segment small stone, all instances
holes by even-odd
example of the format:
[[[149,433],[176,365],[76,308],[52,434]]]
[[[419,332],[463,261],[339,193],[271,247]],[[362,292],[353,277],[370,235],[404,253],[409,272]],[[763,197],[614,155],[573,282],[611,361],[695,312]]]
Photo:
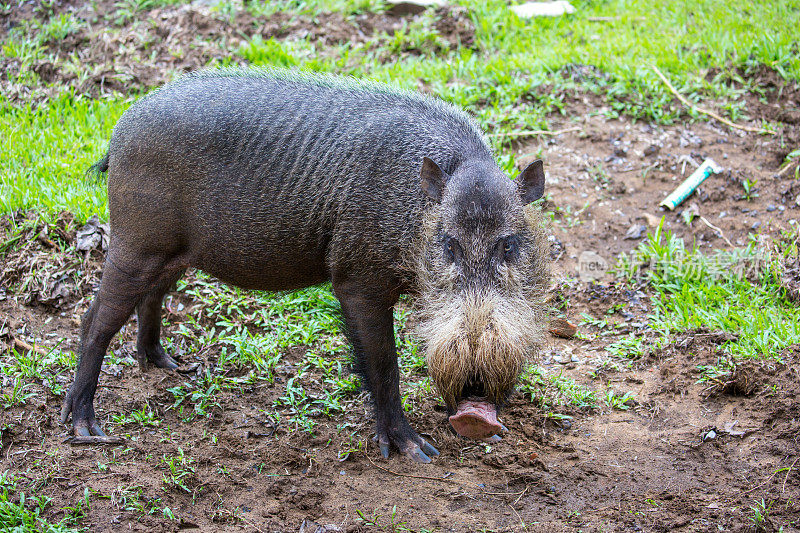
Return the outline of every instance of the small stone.
[[[550,321],[548,331],[553,335],[559,337],[568,339],[574,337],[577,332],[577,326],[573,324],[564,318],[555,318]]]
[[[761,225],[760,221],[756,221],[756,222],[752,224],[751,229],[754,230],[758,229]]]
[[[646,225],[640,224],[633,224],[628,230],[625,235],[623,239],[628,240],[638,240],[643,236],[647,229]]]
[[[552,359],[557,363],[566,365],[570,363],[572,358],[573,357],[569,354],[560,354],[556,356]]]
[[[340,527],[334,524],[330,524],[322,525],[306,518],[301,524],[300,528],[298,533],[329,533],[342,531]]]
[[[555,235],[548,236],[548,240],[550,244],[550,257],[553,261],[557,260],[564,254],[565,248],[562,242],[555,237]]]
[[[658,217],[654,215],[647,213],[642,213],[640,218],[644,218],[647,223],[650,227],[654,227],[654,228],[659,226],[663,217]]]
[[[652,144],[645,148],[643,152],[644,156],[650,156],[655,154],[659,152],[660,151],[660,147],[656,144]]]
[[[774,204],[770,204],[766,207],[766,211],[768,212],[772,212],[776,210],[777,209],[775,205]]]

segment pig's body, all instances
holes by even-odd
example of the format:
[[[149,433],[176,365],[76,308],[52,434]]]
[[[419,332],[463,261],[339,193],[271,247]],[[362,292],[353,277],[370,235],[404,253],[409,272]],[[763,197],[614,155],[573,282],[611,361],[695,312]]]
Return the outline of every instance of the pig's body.
[[[344,269],[371,283],[377,278],[397,288],[400,262],[419,230],[424,198],[419,189],[419,171],[423,156],[431,157],[449,173],[465,158],[493,159],[477,128],[464,115],[453,108],[412,93],[375,92],[367,86],[348,83],[330,86],[313,78],[199,75],[180,81],[144,98],[123,115],[113,134],[109,149],[109,204],[114,239],[135,242],[150,241],[155,253],[168,253],[223,280],[247,288],[270,290],[294,289],[324,282]]]
[[[97,168],[108,173],[111,237],[101,287],[83,321],[81,355],[75,380],[66,398],[61,418],[72,416],[76,434],[103,435],[92,406],[100,366],[110,340],[135,309],[138,316],[137,352],[140,364],[176,369],[176,363],[163,349],[159,340],[162,298],[187,267],[197,267],[239,287],[268,290],[292,290],[330,280],[342,310],[362,381],[374,400],[378,442],[387,456],[390,443],[415,460],[426,461],[438,452],[411,429],[401,410],[392,310],[400,294],[418,288],[413,264],[426,265],[426,288],[441,305],[442,291],[435,287],[439,269],[456,276],[456,265],[441,267],[444,234],[421,239],[431,213],[442,213],[441,232],[447,214],[472,213],[457,229],[478,234],[472,242],[495,241],[507,233],[520,232],[513,244],[526,251],[531,231],[521,220],[520,194],[527,183],[543,189],[543,174],[518,180],[520,189],[499,171],[479,129],[461,111],[436,100],[379,85],[270,71],[235,71],[190,75],[142,99],[123,115],[113,132],[107,156]],[[499,376],[489,360],[490,370],[472,370],[461,362],[458,376],[449,376],[451,407],[464,391],[483,391],[483,375]],[[460,207],[444,199],[463,191]],[[483,281],[491,279],[492,267],[477,275]],[[458,186],[444,188],[451,173]],[[508,391],[507,382],[486,389]],[[438,337],[439,353],[448,341]],[[516,367],[502,362],[513,375]]]

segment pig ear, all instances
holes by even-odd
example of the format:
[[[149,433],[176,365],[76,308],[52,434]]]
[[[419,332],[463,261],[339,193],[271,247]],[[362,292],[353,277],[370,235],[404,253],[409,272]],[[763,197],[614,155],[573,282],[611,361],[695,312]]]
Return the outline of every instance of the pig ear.
[[[436,202],[440,202],[445,184],[449,177],[434,161],[427,157],[423,157],[423,163],[420,171],[421,185],[423,191],[426,196]]]
[[[524,206],[540,198],[544,195],[545,181],[545,177],[542,160],[535,160],[526,167],[515,180]]]

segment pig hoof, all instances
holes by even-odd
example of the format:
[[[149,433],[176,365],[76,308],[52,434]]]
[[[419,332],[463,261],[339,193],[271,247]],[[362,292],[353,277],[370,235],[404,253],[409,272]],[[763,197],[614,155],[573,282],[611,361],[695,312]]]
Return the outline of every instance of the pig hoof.
[[[105,437],[106,435],[102,430],[95,416],[93,408],[90,403],[90,409],[76,409],[75,406],[81,404],[73,401],[74,395],[71,389],[66,396],[62,408],[60,419],[62,423],[66,423],[71,413],[73,427],[72,431],[75,436],[90,437],[94,436]]]
[[[149,364],[151,364],[158,368],[162,368],[172,370],[176,370],[178,366],[177,362],[169,355],[168,355],[160,344],[152,348],[141,348],[137,349],[137,358],[142,369],[142,370],[146,370]]]
[[[375,440],[378,442],[381,453],[384,458],[389,459],[390,448],[392,444],[404,455],[415,462],[422,463],[430,463],[433,457],[439,456],[438,450],[422,438],[412,432],[410,437],[400,437],[393,439],[387,436],[376,436]]]
[[[162,358],[155,360],[150,360],[154,365],[159,368],[163,368],[171,370],[177,370],[178,366],[177,362],[170,356],[165,353]]]
[[[89,426],[75,426],[73,431],[76,436],[85,437],[97,437],[100,442],[106,435],[100,427],[98,421],[93,422],[89,422]]]

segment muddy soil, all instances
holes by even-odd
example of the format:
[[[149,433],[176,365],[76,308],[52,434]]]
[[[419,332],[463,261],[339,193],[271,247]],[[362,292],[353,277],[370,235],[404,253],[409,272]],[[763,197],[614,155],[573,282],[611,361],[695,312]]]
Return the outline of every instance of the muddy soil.
[[[318,56],[340,56],[339,47],[367,46],[368,50],[378,50],[399,30],[406,27],[423,15],[366,12],[348,16],[337,13],[323,13],[313,16],[299,16],[279,11],[270,15],[255,15],[240,5],[228,12],[205,2],[133,11],[123,3],[113,0],[102,0],[92,3],[56,0],[48,3],[29,2],[16,9],[0,13],[0,39],[4,39],[10,32],[23,30],[26,24],[43,25],[52,15],[71,16],[77,27],[67,34],[49,37],[42,42],[43,53],[30,64],[16,58],[0,58],[0,90],[14,102],[39,103],[69,90],[75,94],[93,97],[142,91],[159,86],[183,73],[205,67],[246,65],[248,60],[234,53],[252,39],[273,40],[290,43],[302,39],[314,44]],[[407,44],[389,54],[381,50],[376,59],[381,61],[397,60],[401,55],[444,52],[450,47],[474,45],[474,24],[462,7],[443,7],[434,11],[426,22],[439,39],[418,49]],[[19,82],[27,71],[37,78],[34,84]]]
[[[33,378],[37,400],[3,411],[1,468],[18,474],[54,502],[47,517],[56,521],[89,490],[91,506],[83,522],[92,531],[144,530],[170,531],[197,526],[203,530],[290,531],[318,531],[373,531],[394,524],[444,531],[569,531],[751,531],[752,506],[763,498],[771,504],[768,528],[782,524],[788,532],[800,524],[800,477],[792,467],[800,456],[800,408],[794,397],[800,385],[797,363],[800,347],[779,354],[783,363],[744,364],[715,383],[698,384],[699,365],[717,364],[724,336],[705,331],[690,332],[620,372],[603,370],[605,341],[551,339],[541,363],[547,372],[560,372],[601,393],[605,386],[633,393],[627,410],[560,408],[565,420],[550,419],[528,399],[516,393],[501,418],[510,430],[501,443],[490,446],[460,439],[448,427],[443,406],[432,397],[420,398],[409,419],[443,453],[432,465],[416,466],[396,456],[384,461],[370,441],[372,420],[360,396],[352,398],[346,415],[317,418],[313,435],[285,423],[275,426],[268,416],[306,350],[302,346],[286,351],[275,381],[219,394],[211,416],[185,423],[171,406],[175,399],[168,389],[198,377],[153,370],[143,374],[134,363],[135,324],[131,321],[111,346],[120,363],[105,365],[96,402],[105,427],[128,439],[124,446],[100,448],[64,444],[67,428],[57,421],[61,398],[47,392],[52,384]],[[43,304],[25,306],[9,293],[0,308],[6,335],[72,350],[77,348],[76,312],[58,311]],[[570,311],[600,314],[621,303],[642,316],[647,304],[631,304],[630,292],[606,287],[600,299],[597,284],[589,290],[577,289],[570,297]],[[164,482],[169,473],[164,458],[179,457],[183,450],[193,471],[176,488]],[[113,425],[113,416],[152,409],[160,425],[150,429],[135,423]],[[220,349],[213,347],[182,362],[213,369]],[[573,354],[576,361],[565,366],[553,361],[552,352]],[[169,317],[166,337],[181,324],[180,313]],[[71,375],[63,373],[46,379],[67,387]],[[159,510],[168,506],[180,522],[166,520]],[[76,293],[77,312],[86,303]],[[589,372],[601,373],[600,381],[589,379]],[[160,513],[141,512],[153,505]]]
[[[56,520],[89,489],[94,496],[84,522],[92,531],[167,530],[198,526],[205,530],[298,531],[359,531],[371,531],[394,524],[445,531],[565,531],[752,531],[752,507],[763,499],[772,503],[766,528],[796,529],[800,523],[800,476],[794,467],[799,456],[798,347],[779,354],[781,361],[744,365],[715,383],[698,384],[700,365],[717,364],[723,337],[708,331],[690,332],[623,370],[608,371],[604,347],[615,339],[595,335],[591,341],[550,338],[540,360],[547,373],[562,373],[601,394],[609,387],[632,394],[627,410],[560,408],[564,421],[546,417],[544,411],[518,392],[501,416],[510,431],[499,444],[489,446],[463,440],[450,431],[442,404],[430,397],[420,398],[410,418],[415,427],[434,442],[442,454],[432,465],[415,466],[396,456],[383,461],[371,442],[371,417],[360,396],[350,398],[348,414],[317,418],[313,435],[283,423],[275,427],[268,416],[306,350],[300,346],[286,352],[275,382],[243,387],[239,393],[221,393],[211,416],[185,423],[171,405],[176,401],[168,389],[198,377],[152,370],[143,374],[134,364],[135,323],[132,319],[111,347],[122,363],[105,367],[97,399],[101,421],[128,440],[126,446],[98,448],[64,444],[67,428],[57,422],[60,399],[35,379],[40,401],[3,411],[1,468],[45,484],[40,493],[54,499],[49,518]],[[630,225],[666,216],[665,226],[706,249],[740,246],[756,235],[773,239],[797,217],[792,178],[777,178],[779,144],[775,138],[736,134],[710,123],[661,128],[595,116],[564,124],[581,128],[519,150],[543,150],[551,182],[547,207],[556,213],[552,226],[557,278],[576,279],[576,254],[592,249],[608,259],[632,249],[641,239],[624,239]],[[77,321],[95,287],[102,255],[102,227],[82,237],[91,250],[66,252],[57,244],[74,242],[79,228],[66,213],[52,227],[33,229],[23,244],[5,258],[3,266],[9,281],[0,306],[6,342],[13,336],[46,348],[77,349]],[[597,284],[565,283],[566,314],[574,320],[585,312],[598,317],[624,305],[630,323],[646,323],[647,295],[618,287],[609,274]],[[657,209],[658,202],[693,166],[682,154],[698,161],[711,156],[727,168],[723,174],[711,177],[688,202],[720,230]],[[179,456],[182,449],[194,470],[180,489],[166,485],[164,458]],[[158,428],[111,424],[114,416],[150,407],[159,421]],[[182,362],[213,369],[220,348],[213,346]],[[179,521],[137,511],[137,505],[169,506]],[[757,197],[742,200],[740,178],[758,180]],[[167,318],[166,338],[186,319],[175,312]],[[601,183],[592,178],[592,169],[602,165],[609,180]],[[66,373],[47,378],[67,387],[72,376]],[[553,354],[572,354],[574,362],[562,366]],[[47,283],[33,283],[43,265]],[[639,168],[657,165],[644,181]],[[202,305],[181,293],[184,306]],[[660,148],[650,156],[642,153],[653,144]]]
[[[795,228],[800,214],[800,183],[795,177],[795,166],[784,166],[784,157],[800,143],[800,130],[789,124],[782,126],[778,135],[756,135],[728,128],[714,121],[673,126],[662,126],[601,116],[605,105],[597,98],[578,95],[569,107],[565,118],[553,119],[552,130],[566,133],[516,147],[522,165],[540,156],[545,161],[548,174],[548,203],[544,205],[555,217],[553,251],[567,274],[577,276],[579,255],[586,251],[596,252],[611,264],[621,254],[627,254],[663,222],[663,228],[681,237],[689,245],[706,251],[746,246],[753,240],[774,238]],[[724,168],[721,173],[711,175],[687,200],[672,211],[658,205],[708,157]],[[800,109],[800,91],[796,90],[783,105]],[[749,103],[755,113],[771,114],[761,102]],[[748,193],[745,189],[745,181],[752,185]],[[600,280],[612,281],[611,275]]]

